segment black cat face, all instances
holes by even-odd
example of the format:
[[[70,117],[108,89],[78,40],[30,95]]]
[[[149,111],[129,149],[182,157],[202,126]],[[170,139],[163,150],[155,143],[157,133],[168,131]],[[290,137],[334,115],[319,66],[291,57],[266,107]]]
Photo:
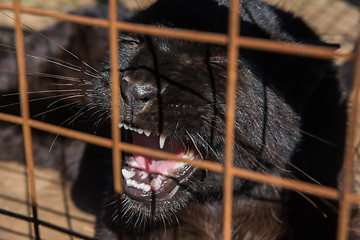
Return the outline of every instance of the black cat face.
[[[153,37],[130,34],[123,34],[120,38],[120,56],[119,60],[121,84],[121,126],[125,129],[126,140],[134,144],[155,149],[167,151],[189,159],[200,158],[222,162],[222,149],[224,141],[224,121],[226,81],[226,59],[224,55],[226,48],[161,37]],[[150,216],[151,202],[156,202],[154,217],[160,219],[162,212],[176,213],[191,199],[203,188],[204,176],[193,167],[167,159],[159,160],[140,155],[126,154],[122,172],[124,177],[124,188],[127,201],[134,205],[129,213],[138,209],[141,214]],[[109,72],[103,71],[103,78],[99,79],[94,92],[104,108],[110,106],[108,94]],[[220,181],[216,191],[220,191],[221,187]]]
[[[121,127],[125,129],[125,140],[136,145],[167,151],[189,159],[199,158],[223,163],[225,138],[224,140],[226,108],[226,84],[227,70],[226,49],[222,47],[160,37],[122,35],[120,39],[121,116]],[[237,106],[235,146],[235,165],[251,169],[279,174],[286,169],[286,165],[299,138],[299,119],[294,111],[273,88],[264,84],[264,80],[258,77],[254,72],[257,68],[251,68],[243,59],[239,59],[238,74]],[[125,154],[123,171],[122,170],[126,203],[127,219],[132,219],[140,215],[147,219],[161,219],[164,213],[171,215],[177,212],[190,201],[200,198],[215,198],[222,194],[222,176],[208,171],[198,170],[191,166],[168,159],[160,160],[141,155]],[[103,86],[99,92],[99,85],[94,85],[102,107],[110,106],[109,89],[109,72],[105,72],[102,79],[98,80]],[[236,190],[240,191],[244,187],[241,180],[237,179]]]
[[[120,127],[124,129],[125,141],[146,147],[170,152],[189,159],[199,158],[223,163],[225,139],[227,64],[227,51],[225,47],[158,36],[148,36],[124,32],[119,39],[119,63],[121,86]],[[301,107],[319,80],[328,62],[241,49],[238,61],[238,77],[235,127],[234,162],[236,166],[261,172],[283,176],[289,168],[289,163],[300,141]],[[173,216],[190,202],[221,198],[222,190],[222,175],[199,169],[170,159],[160,160],[137,154],[125,154],[122,172],[124,189],[124,208],[123,217],[130,226],[136,221],[135,228]],[[263,19],[252,19],[256,6],[245,1],[245,15],[242,20],[242,35],[256,37],[295,40],[290,34],[284,31],[277,34],[278,28],[271,29],[272,23]],[[140,13],[134,18],[135,22],[149,23],[162,27],[188,27],[187,22],[179,26],[179,19],[175,17],[179,10],[173,15],[161,12],[168,9],[169,1],[159,1],[150,8]],[[214,11],[218,8],[217,23],[212,30],[216,32],[224,31],[227,17],[224,11],[228,9],[212,1],[201,1],[201,7],[184,10],[181,14],[190,17],[196,13],[199,19],[198,30],[208,31],[211,26],[203,25],[204,21],[210,21],[208,12],[202,13],[207,6]],[[109,65],[106,61],[100,77],[93,82],[93,101],[110,116],[110,80]],[[254,197],[278,200],[277,190],[267,191],[266,196],[251,183],[235,178],[234,190],[236,195],[246,191]],[[297,22],[300,31],[304,31],[307,39],[318,40],[303,23]],[[186,1],[177,1],[179,6],[186,5]],[[278,17],[272,10],[266,9]]]

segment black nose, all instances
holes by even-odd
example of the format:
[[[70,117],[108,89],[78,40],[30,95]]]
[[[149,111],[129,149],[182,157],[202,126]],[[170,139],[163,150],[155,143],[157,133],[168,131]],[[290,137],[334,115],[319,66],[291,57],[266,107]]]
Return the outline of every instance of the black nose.
[[[138,103],[136,104],[143,105],[147,103],[147,102],[154,98],[158,95],[158,89],[144,83],[140,82],[134,82],[125,78],[121,80],[121,93],[123,98],[125,102],[129,104],[133,104]]]

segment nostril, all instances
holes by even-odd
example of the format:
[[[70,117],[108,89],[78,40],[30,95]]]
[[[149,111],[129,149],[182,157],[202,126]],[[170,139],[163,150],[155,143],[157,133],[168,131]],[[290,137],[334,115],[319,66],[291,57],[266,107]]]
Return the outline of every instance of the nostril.
[[[127,80],[129,79],[124,78],[121,82],[121,93],[124,100],[128,101],[132,99],[132,100],[137,101],[147,102],[157,97],[158,93],[157,88],[148,85],[141,82],[134,82]]]
[[[127,80],[123,79],[121,81],[121,87],[120,85],[121,90],[121,94],[122,98],[126,101],[127,97],[127,94],[129,86],[129,82]]]

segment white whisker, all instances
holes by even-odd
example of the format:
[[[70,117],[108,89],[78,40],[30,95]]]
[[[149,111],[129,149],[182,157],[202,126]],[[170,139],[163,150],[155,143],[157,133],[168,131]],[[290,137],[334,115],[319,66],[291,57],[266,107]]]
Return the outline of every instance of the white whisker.
[[[81,103],[81,101],[77,101],[79,102],[73,102],[59,107],[43,112],[34,116],[33,118],[35,118],[39,116],[44,115],[50,112],[52,112],[59,109],[67,107]]]
[[[64,94],[51,96],[44,97],[33,99],[28,100],[28,102],[34,102],[44,100],[56,98],[67,96],[71,96],[74,94],[72,93],[68,94]],[[20,105],[20,102],[15,102],[17,103],[13,103],[5,105],[1,105],[0,108],[10,107],[11,106]],[[18,95],[17,93],[16,95]]]
[[[83,97],[85,96],[79,94],[77,95],[73,95],[59,99],[53,102],[46,107],[49,108],[55,104],[61,101],[67,100],[72,98]]]
[[[26,57],[32,58],[36,59],[41,60],[45,62],[51,63],[77,72],[81,72],[91,77],[96,78],[96,72],[94,73],[86,71],[85,71],[80,67],[70,63],[54,58],[50,57],[42,57],[34,55],[26,54],[23,55]],[[12,53],[16,54],[16,51],[12,50],[7,50],[1,49],[1,51],[6,52]]]
[[[45,35],[40,32],[35,30],[29,26],[21,22],[21,25],[25,27],[35,33],[41,36],[50,42],[54,44],[73,57],[78,60],[87,67],[93,71],[95,75],[97,72],[97,70],[93,67],[88,64],[82,60],[76,55],[68,50],[57,42],[49,38]],[[11,19],[16,22],[16,20],[12,17],[4,12],[5,11],[0,10],[0,12],[1,12],[5,15]]]

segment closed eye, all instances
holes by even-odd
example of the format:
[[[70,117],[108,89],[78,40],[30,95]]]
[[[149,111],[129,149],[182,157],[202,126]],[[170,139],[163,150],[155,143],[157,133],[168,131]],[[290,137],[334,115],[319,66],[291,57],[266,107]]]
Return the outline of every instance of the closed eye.
[[[131,40],[120,40],[120,43],[125,44],[136,46],[137,45],[141,42],[137,41]]]
[[[227,66],[227,62],[222,60],[210,60],[209,62],[210,64],[225,70]]]
[[[120,43],[130,45],[135,46],[141,43],[142,42],[140,37],[137,35],[123,34],[119,36],[119,41]]]

